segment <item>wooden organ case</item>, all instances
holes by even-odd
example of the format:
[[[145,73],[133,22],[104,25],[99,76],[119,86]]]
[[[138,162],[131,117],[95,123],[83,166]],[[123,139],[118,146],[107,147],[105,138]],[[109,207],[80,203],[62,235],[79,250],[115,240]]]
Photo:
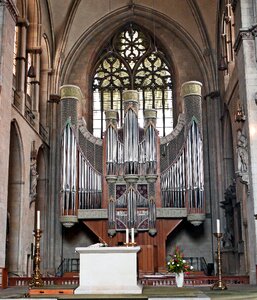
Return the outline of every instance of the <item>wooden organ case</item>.
[[[79,87],[68,85],[61,87],[61,120],[62,124],[61,141],[61,162],[60,221],[65,227],[70,227],[77,222],[81,222],[98,237],[100,241],[104,241],[110,246],[116,246],[125,242],[125,234],[126,228],[135,228],[136,242],[141,248],[139,255],[139,272],[143,274],[152,274],[156,272],[164,272],[166,268],[166,241],[171,232],[185,219],[197,226],[205,220],[202,131],[201,94],[201,83],[194,81],[183,83],[181,93],[184,100],[184,112],[179,116],[177,124],[171,134],[160,138],[156,129],[156,111],[152,109],[144,110],[144,128],[140,128],[138,124],[138,92],[131,90],[124,91],[123,95],[124,111],[124,120],[122,128],[117,127],[118,113],[114,110],[106,111],[106,132],[102,140],[95,137],[90,134],[83,119],[78,120],[76,114],[78,102],[81,96]]]

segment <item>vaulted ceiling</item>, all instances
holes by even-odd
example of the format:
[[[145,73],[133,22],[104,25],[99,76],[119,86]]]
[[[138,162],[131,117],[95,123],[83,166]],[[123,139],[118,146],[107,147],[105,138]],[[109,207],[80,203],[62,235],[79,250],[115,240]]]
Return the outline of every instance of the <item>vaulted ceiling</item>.
[[[217,13],[218,5],[216,0],[140,0],[57,0],[49,0],[48,4],[52,17],[52,25],[54,32],[56,42],[60,41],[64,38],[68,38],[67,51],[77,39],[86,30],[101,20],[118,14],[125,10],[136,10],[137,7],[147,10],[149,14],[153,14],[157,13],[165,18],[173,21],[186,31],[196,40],[201,48],[203,38],[208,38],[212,49],[216,48]]]

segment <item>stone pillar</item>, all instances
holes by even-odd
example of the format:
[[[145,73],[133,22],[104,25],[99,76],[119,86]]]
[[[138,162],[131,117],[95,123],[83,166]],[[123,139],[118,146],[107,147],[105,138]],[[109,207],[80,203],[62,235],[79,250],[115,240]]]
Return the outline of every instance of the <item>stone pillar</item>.
[[[50,94],[49,101],[49,109],[48,118],[49,126],[49,135],[51,138],[49,141],[49,183],[49,197],[47,198],[46,213],[46,230],[45,234],[46,240],[51,241],[52,242],[45,243],[45,249],[43,254],[45,263],[44,264],[49,273],[55,274],[54,273],[56,269],[60,264],[62,251],[61,249],[62,237],[62,226],[60,222],[56,222],[59,218],[60,213],[59,208],[59,203],[58,199],[59,191],[59,186],[55,183],[59,181],[59,175],[56,166],[58,166],[60,161],[59,148],[60,150],[58,141],[60,134],[59,124],[60,114],[60,105],[58,104],[60,101],[60,96],[57,94]]]
[[[247,201],[245,201],[243,209],[246,215],[246,216],[242,222],[246,229],[245,235],[246,244],[245,253],[248,266],[248,273],[250,276],[250,284],[256,284],[256,277],[257,255],[256,247],[257,239],[257,222],[254,218],[257,214],[257,108],[256,101],[257,89],[256,85],[257,79],[257,70],[256,66],[257,56],[255,39],[257,35],[256,16],[256,6],[255,1],[234,1],[234,12],[237,18],[236,23],[240,24],[241,28],[236,27],[236,39],[234,48],[236,53],[236,65],[238,70],[239,88],[239,95],[246,113],[246,120],[244,126],[245,135],[248,142],[248,153],[249,157],[247,169],[249,174],[248,197]]]
[[[25,89],[26,69],[26,52],[27,32],[28,22],[27,20],[23,18],[19,18],[17,23],[18,31],[18,44],[16,60],[16,91],[17,95],[15,99],[15,105],[19,108],[22,113],[23,114],[24,114],[25,108]]]
[[[0,124],[1,122],[0,131],[0,136],[2,143],[0,143],[0,186],[0,217],[1,221],[0,240],[0,268],[4,268],[6,259],[6,247],[7,213],[8,182],[9,154],[10,132],[12,97],[13,60],[13,56],[9,54],[13,52],[15,25],[17,14],[16,7],[9,1],[2,1],[0,8],[0,66]]]
[[[41,51],[41,47],[33,47],[35,48],[29,50],[32,54],[32,67],[34,68],[35,76],[34,78],[31,78],[30,85],[31,83],[32,93],[32,111],[35,116],[35,121],[37,132],[39,129],[39,112],[40,84],[40,61]]]
[[[222,217],[224,213],[220,206],[220,202],[224,200],[223,169],[222,164],[223,158],[222,149],[222,145],[220,141],[222,141],[221,122],[220,96],[218,92],[212,92],[204,97],[205,100],[203,114],[204,112],[205,128],[202,129],[205,133],[204,140],[204,166],[205,186],[206,208],[206,213],[211,215],[212,220],[211,224],[212,228],[212,232],[216,232],[216,219],[221,219],[221,229],[223,232],[224,221]],[[216,238],[212,237],[214,245],[216,244]],[[214,251],[216,251],[216,245],[214,247]]]

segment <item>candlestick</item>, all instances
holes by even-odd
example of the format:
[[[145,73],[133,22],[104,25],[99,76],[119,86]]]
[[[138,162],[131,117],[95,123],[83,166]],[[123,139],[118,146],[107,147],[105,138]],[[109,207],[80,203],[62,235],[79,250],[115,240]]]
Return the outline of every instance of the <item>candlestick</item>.
[[[218,233],[222,232],[220,230],[220,219],[217,219],[217,233]]]
[[[39,230],[40,230],[40,212],[41,211],[37,210],[37,225],[36,229]]]
[[[42,287],[43,285],[42,275],[40,269],[40,260],[41,262],[40,253],[40,240],[42,231],[39,229],[38,229],[34,231],[35,241],[35,246],[34,265],[34,270],[31,281],[30,280],[29,286],[32,287]]]
[[[221,256],[221,240],[223,236],[223,234],[221,233],[214,233],[214,235],[217,239],[217,261],[218,277],[218,281],[214,283],[211,287],[212,291],[214,289],[224,290],[228,288],[227,287],[224,281],[222,281],[222,269],[221,265],[222,261]],[[218,226],[218,221],[217,224]]]
[[[134,228],[131,228],[131,242],[133,246],[135,243],[135,239],[134,236],[135,238],[134,233]]]

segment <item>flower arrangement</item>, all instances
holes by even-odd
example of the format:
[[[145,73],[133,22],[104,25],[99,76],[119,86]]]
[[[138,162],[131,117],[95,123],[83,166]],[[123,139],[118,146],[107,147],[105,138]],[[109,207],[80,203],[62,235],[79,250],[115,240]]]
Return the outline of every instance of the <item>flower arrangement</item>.
[[[177,245],[176,247],[173,254],[168,256],[170,257],[169,258],[167,262],[167,266],[168,272],[175,273],[188,272],[192,270],[193,270],[193,266],[189,266],[191,265],[184,259],[184,255],[180,248]]]

